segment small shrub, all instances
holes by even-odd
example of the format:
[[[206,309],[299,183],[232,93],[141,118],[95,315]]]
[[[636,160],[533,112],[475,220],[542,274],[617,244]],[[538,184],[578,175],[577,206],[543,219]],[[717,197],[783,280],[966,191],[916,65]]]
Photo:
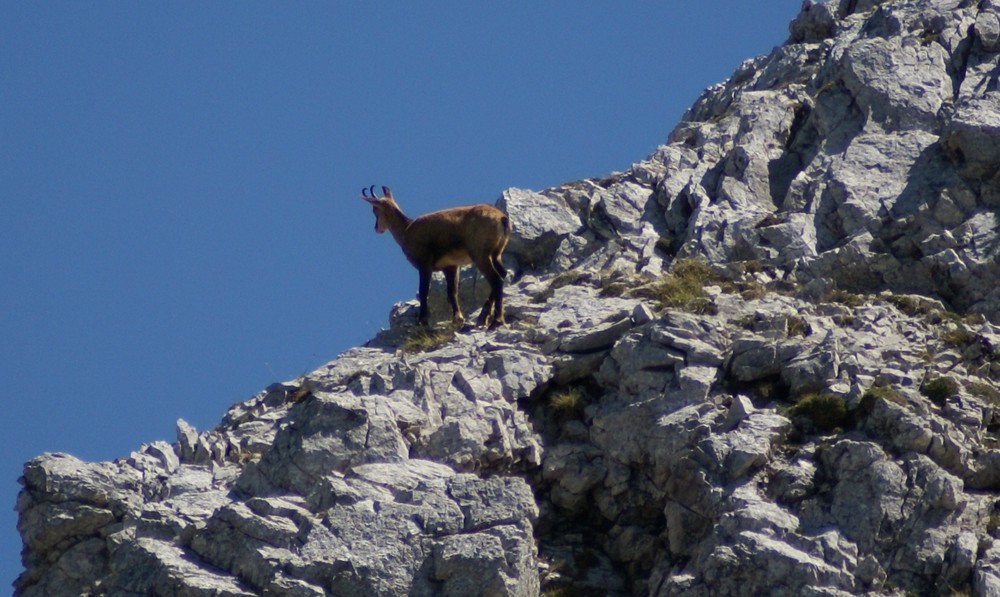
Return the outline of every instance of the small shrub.
[[[944,376],[924,381],[920,388],[920,392],[931,401],[937,404],[941,404],[948,398],[959,392],[960,386],[958,382],[952,378]]]
[[[788,411],[792,420],[801,423],[807,432],[810,428],[820,432],[828,433],[846,427],[849,421],[845,400],[841,396],[825,393],[806,394],[793,406]]]
[[[882,400],[904,406],[908,404],[906,397],[899,391],[889,386],[876,386],[869,389],[862,397],[862,401],[867,399],[876,400]]]

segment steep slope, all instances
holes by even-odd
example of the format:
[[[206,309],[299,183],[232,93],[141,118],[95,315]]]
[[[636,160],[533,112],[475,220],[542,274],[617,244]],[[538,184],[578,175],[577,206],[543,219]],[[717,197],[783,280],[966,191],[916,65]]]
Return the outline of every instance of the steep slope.
[[[1000,9],[991,2],[842,0],[838,5],[805,3],[786,45],[742,65],[729,81],[707,90],[659,149],[625,172],[536,192],[510,189],[497,202],[511,217],[516,235],[509,247],[508,329],[419,332],[412,302],[395,306],[388,331],[302,378],[273,386],[229,409],[218,428],[200,433],[180,421],[176,444],[153,443],[114,463],[83,463],[65,454],[46,454],[26,463],[18,504],[26,570],[15,587],[20,595],[104,594],[219,595],[534,595],[541,591],[652,595],[1000,593],[1000,448],[1000,279],[997,226],[1000,207]]]

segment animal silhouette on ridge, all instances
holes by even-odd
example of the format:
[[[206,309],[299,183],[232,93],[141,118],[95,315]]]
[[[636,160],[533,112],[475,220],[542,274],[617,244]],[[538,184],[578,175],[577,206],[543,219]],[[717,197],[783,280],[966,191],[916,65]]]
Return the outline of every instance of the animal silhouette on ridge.
[[[441,270],[446,278],[448,298],[453,310],[453,323],[460,324],[465,321],[458,300],[458,273],[461,266],[473,263],[490,284],[491,292],[478,318],[478,325],[493,329],[505,324],[503,301],[503,284],[507,271],[500,260],[511,233],[510,219],[499,208],[485,204],[480,204],[442,209],[411,219],[400,209],[388,187],[382,186],[383,197],[377,197],[373,186],[362,190],[362,199],[371,204],[376,218],[375,231],[380,234],[389,231],[401,248],[407,259],[419,272],[418,298],[420,303],[418,320],[421,325],[429,325],[427,298],[432,272]]]

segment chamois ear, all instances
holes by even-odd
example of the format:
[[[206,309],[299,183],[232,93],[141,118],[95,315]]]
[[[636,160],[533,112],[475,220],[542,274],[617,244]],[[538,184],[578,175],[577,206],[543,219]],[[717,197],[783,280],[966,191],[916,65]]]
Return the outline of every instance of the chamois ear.
[[[389,187],[385,186],[382,187],[383,193],[383,198],[393,199],[392,193]]]

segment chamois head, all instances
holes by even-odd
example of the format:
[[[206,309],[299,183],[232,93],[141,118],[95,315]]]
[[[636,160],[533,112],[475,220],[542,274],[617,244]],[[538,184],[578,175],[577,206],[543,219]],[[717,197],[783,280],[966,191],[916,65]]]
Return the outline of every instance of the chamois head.
[[[369,188],[362,190],[362,198],[372,205],[373,211],[376,217],[375,231],[380,234],[389,229],[389,221],[390,213],[399,211],[399,207],[394,200],[390,189],[386,186],[382,186],[383,198],[378,198],[375,193],[375,184]]]

